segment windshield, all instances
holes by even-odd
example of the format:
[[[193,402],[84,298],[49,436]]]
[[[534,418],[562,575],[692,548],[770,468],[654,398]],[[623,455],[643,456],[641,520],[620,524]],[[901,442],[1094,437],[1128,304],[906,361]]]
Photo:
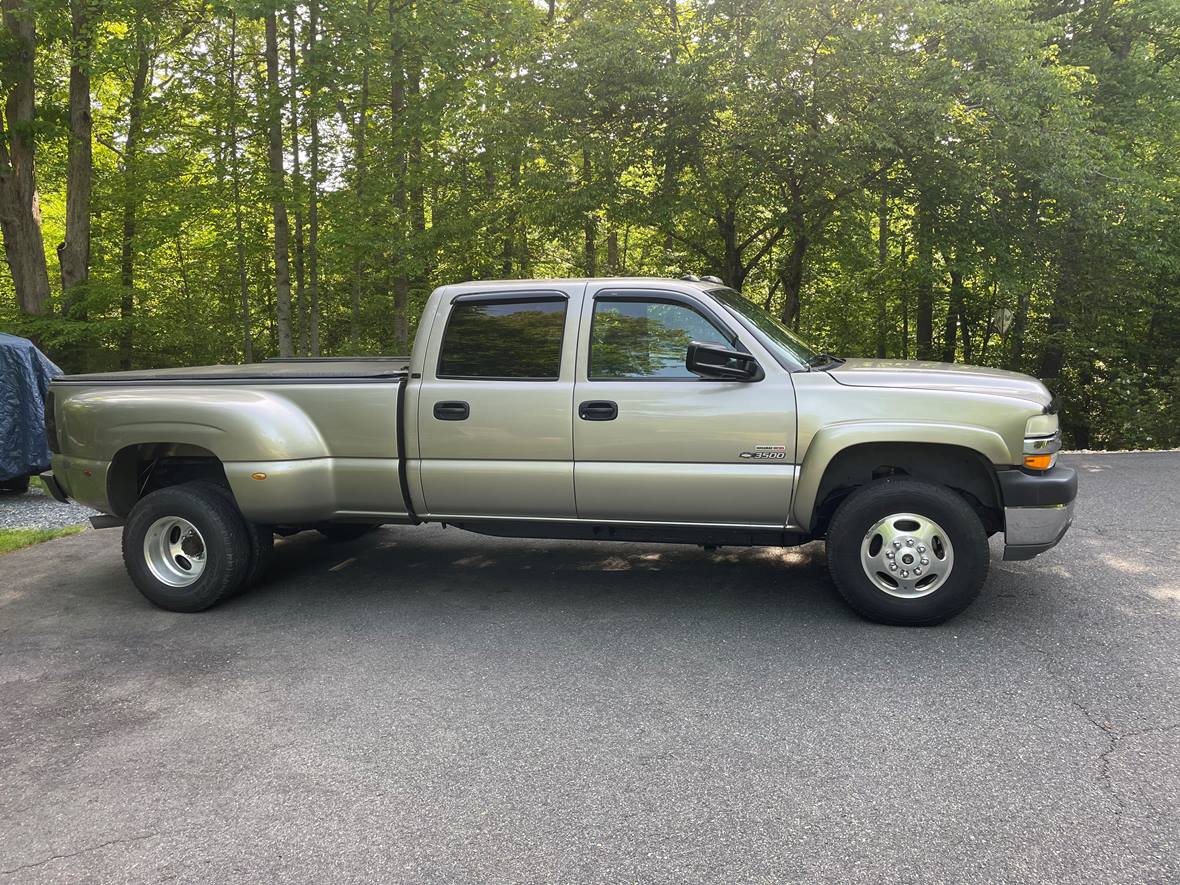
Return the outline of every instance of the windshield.
[[[720,288],[711,290],[709,294],[734,313],[773,355],[780,364],[789,369],[803,368],[813,364],[819,353],[803,341],[784,324],[768,312],[732,289]]]

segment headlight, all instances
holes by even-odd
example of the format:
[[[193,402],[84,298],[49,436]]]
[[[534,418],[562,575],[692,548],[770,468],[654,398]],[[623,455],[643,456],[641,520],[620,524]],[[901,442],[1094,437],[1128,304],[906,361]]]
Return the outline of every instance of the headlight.
[[[1061,438],[1060,429],[1047,436],[1026,436],[1024,440],[1023,459],[1023,466],[1027,469],[1042,471],[1052,468],[1056,462],[1057,454],[1061,447]]]

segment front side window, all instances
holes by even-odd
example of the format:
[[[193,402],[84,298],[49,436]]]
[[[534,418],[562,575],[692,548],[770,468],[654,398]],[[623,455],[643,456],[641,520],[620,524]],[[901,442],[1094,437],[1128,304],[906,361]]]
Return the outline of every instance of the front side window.
[[[685,368],[687,346],[694,341],[727,345],[727,337],[703,315],[687,305],[659,300],[615,300],[604,298],[596,301],[591,331],[589,373],[590,379],[656,379],[697,378]]]
[[[437,373],[439,377],[462,378],[556,380],[560,373],[561,351],[567,300],[555,297],[551,299],[514,300],[510,299],[459,301],[454,303],[442,343]]]

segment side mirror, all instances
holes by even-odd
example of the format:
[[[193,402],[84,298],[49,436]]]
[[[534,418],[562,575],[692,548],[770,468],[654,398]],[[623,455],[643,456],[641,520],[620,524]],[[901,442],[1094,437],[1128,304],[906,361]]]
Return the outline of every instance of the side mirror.
[[[694,341],[690,343],[687,349],[685,365],[688,370],[703,378],[749,382],[761,380],[765,375],[760,365],[751,355],[722,346]]]

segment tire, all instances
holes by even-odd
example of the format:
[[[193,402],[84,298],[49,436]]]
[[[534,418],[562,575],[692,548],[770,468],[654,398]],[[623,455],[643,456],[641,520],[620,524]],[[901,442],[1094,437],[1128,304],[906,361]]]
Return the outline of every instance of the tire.
[[[22,494],[28,492],[30,485],[30,475],[22,476],[0,481],[0,492]]]
[[[176,612],[196,612],[208,609],[236,591],[243,583],[250,565],[250,542],[244,521],[228,498],[205,483],[189,483],[157,490],[144,497],[133,507],[124,527],[122,546],[125,565],[134,584],[147,599],[159,607]]]
[[[274,534],[272,526],[247,521],[238,508],[232,492],[227,486],[212,482],[191,483],[215,491],[226,499],[237,513],[243,524],[249,541],[250,553],[249,563],[241,585],[236,592],[241,592],[256,584],[268,571],[273,560],[274,544]]]
[[[337,524],[326,524],[318,526],[316,530],[325,538],[333,542],[346,542],[355,540],[379,528],[379,524],[357,524],[339,523]]]
[[[257,584],[269,570],[273,560],[274,550],[274,534],[271,526],[246,521],[243,517],[243,523],[246,528],[250,546],[250,559],[246,574],[240,589],[244,590]]]
[[[961,496],[942,486],[909,479],[884,479],[859,488],[841,503],[828,526],[827,545],[829,569],[836,588],[851,607],[867,619],[886,624],[904,626],[930,626],[946,621],[966,609],[978,595],[988,572],[990,557],[986,533],[978,514]]]

